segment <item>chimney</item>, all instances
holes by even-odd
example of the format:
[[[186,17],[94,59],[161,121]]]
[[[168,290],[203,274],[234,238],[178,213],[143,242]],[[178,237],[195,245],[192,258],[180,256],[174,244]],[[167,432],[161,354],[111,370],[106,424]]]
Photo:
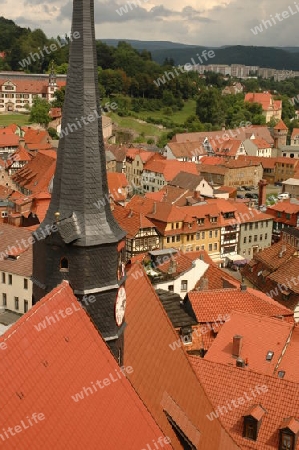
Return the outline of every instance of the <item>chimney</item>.
[[[266,180],[262,179],[263,180],[260,180],[258,184],[259,188],[259,194],[258,205],[261,206],[266,204],[266,188],[267,184],[268,184]]]
[[[242,341],[243,337],[239,335],[235,335],[233,338],[233,343],[232,356],[238,358],[240,357],[242,345]]]
[[[247,289],[247,285],[244,283],[243,282],[240,286],[240,290],[242,291],[246,291]]]

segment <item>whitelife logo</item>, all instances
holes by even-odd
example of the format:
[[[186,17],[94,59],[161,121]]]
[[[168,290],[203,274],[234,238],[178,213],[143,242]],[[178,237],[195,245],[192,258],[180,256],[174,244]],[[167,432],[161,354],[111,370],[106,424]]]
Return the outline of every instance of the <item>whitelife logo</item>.
[[[18,433],[22,432],[22,431],[27,429],[38,423],[38,421],[42,421],[45,419],[45,415],[42,413],[33,413],[30,419],[27,415],[26,419],[22,420],[21,421],[19,425],[15,425],[14,427],[9,427],[5,430],[3,427],[3,432],[0,433],[0,437],[2,441],[6,441],[8,439],[12,436],[14,436]]]

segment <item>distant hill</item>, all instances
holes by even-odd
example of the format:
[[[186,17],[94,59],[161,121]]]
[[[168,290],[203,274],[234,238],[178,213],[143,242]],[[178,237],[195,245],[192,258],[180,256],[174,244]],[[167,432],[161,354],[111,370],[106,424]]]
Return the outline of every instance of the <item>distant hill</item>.
[[[187,48],[193,48],[197,45],[191,45],[176,43],[169,41],[145,41],[125,39],[98,39],[110,46],[117,47],[119,41],[124,41],[131,45],[134,48],[138,50],[146,50],[150,51],[157,50],[182,49]]]
[[[254,66],[267,67],[278,69],[295,70],[299,70],[299,47],[284,47],[280,48],[248,46],[235,45],[218,47],[195,46],[169,42],[170,41],[150,41],[124,40],[132,45],[132,47],[138,50],[147,50],[151,52],[153,60],[162,64],[166,58],[174,60],[176,65],[190,62],[192,57],[196,61],[196,54],[202,55],[203,50],[213,49],[215,53],[215,57],[207,61],[207,64],[241,64]],[[102,39],[102,41],[112,46],[117,46],[119,40],[115,39]]]

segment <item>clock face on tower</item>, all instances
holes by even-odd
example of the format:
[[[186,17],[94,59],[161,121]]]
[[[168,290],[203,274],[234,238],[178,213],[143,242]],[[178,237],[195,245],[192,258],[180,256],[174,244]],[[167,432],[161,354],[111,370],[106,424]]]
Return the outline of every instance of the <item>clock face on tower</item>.
[[[126,294],[125,287],[121,286],[118,291],[118,292],[115,305],[115,316],[116,324],[120,327],[124,319],[126,303]]]

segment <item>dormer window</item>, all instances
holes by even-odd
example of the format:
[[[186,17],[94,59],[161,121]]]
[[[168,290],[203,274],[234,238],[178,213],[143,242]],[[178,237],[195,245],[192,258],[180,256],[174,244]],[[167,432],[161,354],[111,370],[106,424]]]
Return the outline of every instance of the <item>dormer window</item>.
[[[61,257],[60,264],[60,271],[63,272],[68,272],[69,270],[69,263],[67,258],[63,257],[62,259]]]
[[[198,218],[197,220],[197,224],[200,225],[204,225],[204,218]]]
[[[255,441],[257,440],[258,436],[259,429],[262,421],[262,419],[266,411],[259,405],[252,405],[249,409],[244,416],[243,433],[243,437]]]
[[[299,431],[299,420],[295,419],[294,417],[290,417],[290,418],[285,419],[282,424],[279,431],[280,436],[279,437],[279,450],[294,450],[296,447]]]
[[[211,217],[210,219],[211,223],[217,223],[217,217]]]

